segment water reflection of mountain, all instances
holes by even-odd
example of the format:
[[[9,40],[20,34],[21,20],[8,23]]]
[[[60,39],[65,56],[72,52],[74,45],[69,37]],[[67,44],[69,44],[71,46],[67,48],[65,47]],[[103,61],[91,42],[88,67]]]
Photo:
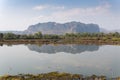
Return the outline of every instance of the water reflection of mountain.
[[[99,48],[99,46],[95,45],[40,45],[42,46],[36,45],[29,45],[31,44],[27,45],[30,50],[35,51],[41,53],[49,53],[50,54],[59,52],[63,52],[76,54],[77,53],[81,53],[85,51],[97,51]]]

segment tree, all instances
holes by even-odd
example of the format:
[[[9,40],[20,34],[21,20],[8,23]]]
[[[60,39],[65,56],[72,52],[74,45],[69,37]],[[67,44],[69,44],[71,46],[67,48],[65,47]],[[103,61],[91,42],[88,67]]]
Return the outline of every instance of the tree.
[[[82,37],[88,37],[89,35],[89,33],[84,32],[83,34],[82,32]]]
[[[50,39],[50,36],[47,34],[46,34],[42,36],[44,37],[42,38],[46,39]]]
[[[120,34],[118,32],[114,32],[116,33],[113,33],[115,37],[120,37]]]
[[[59,35],[52,35],[48,34],[50,35],[46,34],[42,36],[44,37],[42,38],[47,39],[60,39],[61,36]]]
[[[0,40],[3,39],[3,33],[0,33]]]
[[[59,39],[61,38],[57,35],[50,35],[50,38],[53,39]]]
[[[23,34],[25,35],[20,35],[20,39],[27,39],[27,35]]]
[[[17,38],[15,34],[11,33],[5,33],[3,36],[4,39],[16,39]]]
[[[42,37],[42,33],[40,32],[38,32],[34,34],[34,38],[39,39],[43,38]]]
[[[30,34],[28,36],[27,34],[27,39],[34,39],[34,35]]]

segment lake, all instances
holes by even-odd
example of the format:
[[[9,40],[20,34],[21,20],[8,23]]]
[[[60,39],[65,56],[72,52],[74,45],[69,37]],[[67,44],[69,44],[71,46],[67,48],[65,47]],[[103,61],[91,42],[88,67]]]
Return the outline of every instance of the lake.
[[[34,74],[44,73],[56,71],[63,72],[75,73],[82,74],[86,76],[93,75],[91,74],[100,75],[105,75],[108,77],[116,77],[120,76],[120,46],[114,45],[99,45],[101,46],[95,45],[75,45],[77,44],[70,45],[72,44],[64,45],[51,45],[53,44],[45,45],[32,45],[30,44],[26,45],[20,44],[22,45],[1,45],[0,48],[0,75],[11,74],[18,74],[22,73],[25,74],[29,73]]]

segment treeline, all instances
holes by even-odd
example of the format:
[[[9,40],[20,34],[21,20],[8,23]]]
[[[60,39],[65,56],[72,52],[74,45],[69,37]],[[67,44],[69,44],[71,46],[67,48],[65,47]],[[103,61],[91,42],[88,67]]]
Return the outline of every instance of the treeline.
[[[28,34],[30,35],[26,34],[20,35],[12,33],[0,33],[0,40],[5,40],[18,39],[60,39],[60,36],[58,35],[54,35],[46,34],[44,35],[40,32],[38,32],[34,34]]]
[[[34,34],[28,34],[30,35],[25,34],[23,35],[19,35],[12,33],[0,33],[0,40],[4,40],[19,39],[76,39],[77,37],[77,39],[81,38],[82,40],[82,38],[87,39],[116,39],[120,38],[120,33],[117,32],[113,33],[66,33],[65,35],[61,35],[49,34],[43,34],[40,32],[38,32]]]

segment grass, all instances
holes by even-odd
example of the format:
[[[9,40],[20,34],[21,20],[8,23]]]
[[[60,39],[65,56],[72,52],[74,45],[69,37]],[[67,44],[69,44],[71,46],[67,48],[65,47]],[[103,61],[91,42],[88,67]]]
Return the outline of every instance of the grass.
[[[97,79],[106,80],[106,76],[98,76],[94,75],[85,77],[83,75],[79,74],[74,74],[66,73],[62,72],[64,73],[55,72],[51,72],[49,73],[45,73],[36,75],[30,74],[26,74],[12,75],[5,75],[0,77],[0,80],[93,80]]]
[[[3,44],[110,44],[115,45],[113,44],[118,45],[120,45],[120,38],[105,38],[107,37],[99,38],[94,37],[92,38],[81,38],[67,39],[18,39],[4,40],[0,40],[0,44],[2,45]]]
[[[120,80],[120,77],[112,78],[107,78],[107,77],[102,75],[100,76],[94,75],[88,76],[84,76],[80,74],[74,74],[66,73],[62,72],[64,73],[56,72],[51,72],[49,73],[44,73],[35,75],[31,74],[25,74],[11,75],[5,75],[0,77],[0,80]]]

